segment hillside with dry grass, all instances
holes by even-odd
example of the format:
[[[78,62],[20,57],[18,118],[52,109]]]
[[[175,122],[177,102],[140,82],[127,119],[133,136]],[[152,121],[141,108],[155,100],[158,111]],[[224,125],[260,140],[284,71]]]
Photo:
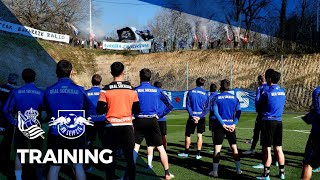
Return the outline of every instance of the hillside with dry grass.
[[[44,41],[37,41],[14,37],[10,35],[0,35],[1,44],[0,49],[2,66],[0,72],[0,80],[4,83],[6,75],[10,72],[16,72],[20,74],[23,68],[30,67],[36,69],[38,75],[37,84],[44,87],[56,82],[55,71],[55,62],[61,59],[68,59],[73,63],[75,72],[72,78],[79,84],[89,88],[91,76],[95,73],[100,73],[103,77],[103,84],[109,83],[112,79],[110,73],[110,65],[115,61],[122,61],[126,66],[126,77],[134,85],[139,85],[139,70],[143,68],[150,68],[153,73],[153,81],[158,80],[162,81],[165,89],[174,90],[186,90],[187,86],[187,69],[189,77],[189,88],[195,87],[195,78],[202,76],[207,80],[205,88],[208,88],[211,82],[217,82],[222,79],[226,78],[230,78],[230,68],[232,62],[233,87],[249,89],[255,89],[257,75],[263,74],[266,69],[271,68],[281,71],[281,62],[279,56],[263,55],[255,52],[226,50],[204,51],[190,51],[144,54],[139,54],[135,52],[121,52],[83,49],[62,44],[55,44]],[[306,110],[311,101],[311,93],[314,87],[320,84],[319,76],[320,72],[319,64],[320,60],[319,54],[301,55],[286,55],[284,59],[283,67],[283,82],[282,87],[286,88],[288,101],[287,106],[287,110],[296,110],[301,111]]]
[[[112,79],[109,74],[109,67],[113,61],[123,61],[127,66],[127,75],[129,80],[136,86],[139,82],[138,73],[140,69],[145,67],[150,68],[153,72],[154,76],[153,80],[159,80],[163,82],[166,89],[175,90],[185,90],[187,81],[186,77],[187,65],[188,63],[189,84],[189,88],[195,87],[195,78],[202,76],[207,80],[206,88],[208,89],[210,82],[219,82],[219,80],[226,78],[230,78],[230,67],[232,62],[232,67],[233,87],[249,89],[254,90],[256,86],[256,78],[259,74],[263,74],[267,68],[272,68],[281,71],[281,64],[280,57],[258,55],[252,52],[216,51],[186,51],[184,52],[160,53],[142,55],[130,56],[113,55],[111,56],[107,55],[97,56],[95,60],[97,71],[105,76],[108,82]],[[288,104],[287,108],[291,110],[306,110],[311,101],[311,95],[313,88],[320,84],[319,77],[320,70],[319,66],[320,58],[318,54],[301,56],[289,55],[284,57],[283,68],[283,82],[282,87],[286,88],[287,94]]]

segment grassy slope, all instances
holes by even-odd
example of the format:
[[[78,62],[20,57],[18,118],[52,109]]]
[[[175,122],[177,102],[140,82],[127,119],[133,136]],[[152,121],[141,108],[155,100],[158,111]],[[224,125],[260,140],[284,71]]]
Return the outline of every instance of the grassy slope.
[[[139,79],[138,72],[143,68],[150,68],[153,73],[153,80],[159,80],[163,82],[165,88],[169,90],[186,90],[186,64],[189,63],[189,88],[194,87],[194,82],[197,77],[201,76],[207,79],[206,89],[211,82],[217,82],[224,78],[229,78],[231,59],[233,62],[233,86],[237,87],[253,89],[255,87],[256,76],[263,73],[267,68],[281,69],[280,57],[273,55],[265,55],[250,51],[224,50],[190,51],[143,54],[139,54],[133,51],[108,51],[84,49],[63,44],[50,42],[41,40],[36,40],[19,36],[0,33],[0,52],[4,55],[0,56],[3,66],[0,70],[0,82],[4,83],[8,73],[17,71],[18,75],[22,68],[28,67],[35,68],[38,74],[45,75],[49,75],[51,77],[39,76],[37,83],[41,86],[45,86],[52,83],[56,80],[55,76],[54,67],[55,62],[61,59],[68,59],[73,63],[75,72],[73,79],[80,85],[89,87],[91,76],[95,73],[100,73],[103,77],[103,84],[107,84],[111,81],[110,66],[114,61],[120,61],[126,64],[126,75],[133,85],[139,85]],[[320,61],[320,54],[310,54],[308,55],[289,55],[285,56],[283,76],[284,83],[282,86],[286,88],[288,101],[287,106],[287,110],[302,111],[306,110],[311,101],[311,93],[314,87],[320,84],[320,69],[318,65]]]
[[[43,87],[50,85],[56,81],[55,68],[55,63],[62,59],[66,59],[72,62],[74,68],[75,76],[73,76],[74,80],[81,85],[89,86],[92,74],[96,73],[97,66],[95,61],[95,57],[104,55],[108,56],[115,55],[121,55],[125,56],[138,54],[136,52],[120,51],[113,51],[93,50],[70,46],[63,43],[56,43],[17,35],[0,32],[0,59],[2,66],[0,69],[0,84],[5,83],[7,78],[7,74],[14,72],[20,74],[23,69],[27,67],[35,69],[38,75],[36,83],[40,86]],[[18,83],[22,84],[22,80]],[[82,82],[87,82],[86,84]]]
[[[204,134],[204,145],[202,153],[203,158],[200,161],[195,159],[195,143],[192,143],[191,150],[191,157],[184,159],[178,157],[177,154],[183,151],[184,147],[184,133],[187,114],[182,111],[177,111],[171,113],[168,117],[168,150],[170,169],[176,177],[175,179],[211,179],[207,174],[212,170],[212,149],[211,132],[207,130]],[[304,148],[308,137],[308,133],[297,132],[291,130],[304,130],[308,131],[311,128],[308,126],[298,118],[293,118],[299,115],[286,114],[284,117],[284,131],[283,146],[286,159],[286,179],[299,179],[301,171],[301,164],[303,157]],[[160,179],[163,174],[163,170],[158,158],[158,153],[155,153],[155,159],[153,163],[154,171],[149,171],[145,170],[147,160],[146,157],[145,145],[143,144],[140,153],[140,157],[138,161],[137,172],[137,179]],[[244,113],[241,118],[237,132],[238,144],[240,151],[244,151],[251,147],[244,142],[252,137],[252,129],[255,119],[255,114],[248,113]],[[219,174],[221,179],[239,179],[234,172],[234,164],[230,154],[227,141],[224,141],[222,153],[222,156]],[[254,179],[254,177],[261,174],[262,170],[251,169],[251,166],[259,164],[261,156],[255,156],[243,157],[241,163],[243,172],[242,179]],[[94,170],[92,174],[88,174],[88,179],[103,179],[103,168],[99,168]],[[271,167],[271,177],[275,178],[279,170],[274,166]],[[66,173],[61,173],[61,177],[68,179],[71,179]],[[313,179],[320,179],[320,173],[314,174]],[[262,151],[258,144],[257,152]],[[193,142],[195,142],[196,137],[192,136]],[[123,171],[118,171],[119,175],[123,174]],[[121,163],[120,169],[123,169],[123,163]],[[3,179],[4,177],[0,175],[0,179]]]

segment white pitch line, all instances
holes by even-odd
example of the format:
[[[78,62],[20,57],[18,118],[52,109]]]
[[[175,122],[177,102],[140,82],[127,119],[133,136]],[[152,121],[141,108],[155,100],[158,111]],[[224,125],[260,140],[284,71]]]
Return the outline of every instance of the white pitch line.
[[[303,117],[305,115],[301,115],[301,116],[292,117],[296,119]]]
[[[297,132],[309,134],[310,132],[310,130],[294,130],[292,131]]]
[[[283,131],[293,132],[297,132],[309,134],[310,132],[310,130],[293,130],[283,129]],[[185,127],[185,125],[168,125],[166,126],[179,127]],[[237,129],[252,130],[254,129],[252,128],[237,128]]]

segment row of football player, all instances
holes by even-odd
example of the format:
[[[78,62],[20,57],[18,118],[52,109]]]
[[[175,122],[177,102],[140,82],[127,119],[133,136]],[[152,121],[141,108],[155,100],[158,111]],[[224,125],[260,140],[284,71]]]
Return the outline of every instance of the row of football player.
[[[160,89],[150,85],[151,72],[147,69],[140,70],[141,85],[132,93],[133,88],[129,86],[119,85],[127,82],[123,82],[124,68],[121,63],[116,62],[111,67],[112,74],[115,78],[115,82],[104,88],[100,95],[97,110],[100,108],[100,114],[107,113],[107,119],[108,127],[124,126],[133,122],[119,115],[127,114],[124,111],[120,113],[119,107],[114,109],[110,105],[107,101],[119,102],[119,95],[126,87],[132,95],[135,106],[131,111],[137,111],[133,114],[139,114],[133,124],[135,126],[134,141],[136,143],[135,152],[138,152],[139,145],[145,136],[149,147],[159,147],[163,144],[161,134],[166,135],[160,129],[161,125],[156,122],[163,118],[172,108],[171,102]],[[187,157],[190,143],[190,136],[197,127],[198,135],[198,150],[197,159],[201,158],[200,154],[202,139],[201,135],[204,131],[204,117],[210,108],[210,121],[214,136],[213,140],[215,147],[213,170],[210,175],[217,176],[218,167],[218,163],[220,159],[220,151],[223,138],[226,134],[233,150],[238,174],[241,174],[238,151],[236,145],[235,126],[237,125],[241,112],[238,99],[229,92],[230,82],[226,80],[221,81],[221,92],[219,95],[212,93],[210,99],[206,95],[207,93],[201,88],[205,81],[201,77],[196,80],[197,88],[190,90],[187,96],[187,107],[190,117],[187,122],[186,131],[186,147],[185,152],[178,155]],[[265,75],[269,85],[263,85],[258,89],[256,102],[258,115],[257,119],[262,125],[265,136],[262,139],[265,155],[271,154],[270,145],[276,146],[280,167],[280,177],[284,178],[284,156],[281,152],[282,134],[282,126],[281,119],[285,98],[285,94],[276,84],[280,78],[280,73],[272,70],[268,70]],[[264,164],[265,170],[264,174],[261,178],[269,178],[268,157]],[[165,164],[167,178],[173,177],[168,171]],[[163,109],[159,108],[159,104],[164,104]],[[95,75],[92,80],[94,83],[94,79],[100,76]],[[138,98],[135,97],[135,92],[138,92]],[[131,94],[127,92],[120,97],[125,97],[125,94]],[[150,127],[156,128],[150,132]],[[148,157],[148,164],[151,165],[149,160],[150,154]],[[67,77],[60,77],[60,81]],[[266,107],[264,103],[272,105]],[[88,95],[97,94],[88,92]],[[268,116],[263,119],[263,114]],[[123,122],[123,124],[117,124],[117,122]],[[270,112],[265,112],[266,108]],[[133,144],[127,142],[123,144]],[[68,70],[72,69],[72,65]],[[58,62],[57,71],[59,67]],[[143,102],[140,108],[141,102]],[[150,109],[149,107],[155,107]]]

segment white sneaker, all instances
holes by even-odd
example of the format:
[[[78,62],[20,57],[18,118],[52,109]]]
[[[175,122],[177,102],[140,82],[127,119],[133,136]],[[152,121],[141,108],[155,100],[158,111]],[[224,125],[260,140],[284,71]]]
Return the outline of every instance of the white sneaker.
[[[320,172],[320,167],[316,169],[313,169],[312,172],[315,173]]]
[[[185,153],[181,153],[177,155],[180,157],[188,157],[190,155]]]
[[[200,160],[202,157],[203,156],[197,155],[196,158],[198,160]]]
[[[285,179],[285,174],[283,173],[280,174],[280,179],[283,180]]]
[[[216,171],[211,171],[209,174],[209,176],[218,177],[218,172]]]
[[[165,176],[165,179],[168,180],[173,179],[175,176],[174,175],[170,173],[170,174]]]
[[[242,173],[242,171],[240,170],[235,171],[237,172],[237,175],[241,175]]]
[[[257,177],[256,178],[256,179],[265,180],[270,180],[270,177],[269,176],[265,177],[263,176],[259,176]]]
[[[257,169],[263,169],[264,167],[264,165],[260,163],[260,164],[253,166],[252,167],[252,168]]]
[[[255,154],[255,150],[252,150],[250,149],[246,151],[241,154],[247,155],[254,154]]]

